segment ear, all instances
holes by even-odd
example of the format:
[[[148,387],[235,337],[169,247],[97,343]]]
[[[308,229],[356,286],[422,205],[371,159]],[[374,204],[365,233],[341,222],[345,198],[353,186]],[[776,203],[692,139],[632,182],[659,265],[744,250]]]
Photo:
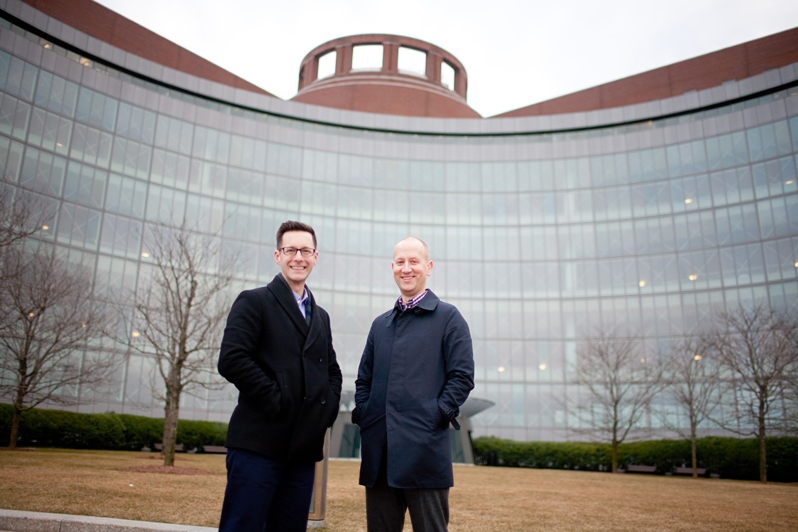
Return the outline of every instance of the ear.
[[[431,276],[432,271],[433,267],[433,262],[430,260],[427,265],[426,270],[426,274],[427,276]]]
[[[279,250],[275,250],[274,253],[274,257],[275,261],[278,265],[281,264],[280,257],[280,252]]]

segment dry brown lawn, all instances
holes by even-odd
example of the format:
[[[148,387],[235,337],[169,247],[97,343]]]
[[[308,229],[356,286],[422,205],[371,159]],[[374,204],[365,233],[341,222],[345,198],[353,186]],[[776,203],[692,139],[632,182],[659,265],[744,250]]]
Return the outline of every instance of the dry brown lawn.
[[[454,487],[451,492],[451,532],[561,531],[751,531],[798,530],[798,485],[654,476],[612,475],[604,473],[456,466]],[[178,475],[128,471],[124,469],[160,465],[159,461],[137,452],[89,451],[40,449],[25,451],[0,451],[0,508],[208,526],[217,526],[225,484],[224,456],[179,454],[178,467],[202,470],[209,474]],[[328,497],[326,521],[328,532],[365,531],[364,489],[357,484],[359,462],[333,461],[329,465]],[[405,529],[410,530],[408,518]]]

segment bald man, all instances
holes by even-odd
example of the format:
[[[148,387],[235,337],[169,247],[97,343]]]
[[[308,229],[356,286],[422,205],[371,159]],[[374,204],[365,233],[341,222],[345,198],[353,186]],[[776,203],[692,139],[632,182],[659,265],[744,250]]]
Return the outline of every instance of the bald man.
[[[433,268],[427,245],[417,238],[407,237],[395,245],[392,264],[393,276],[401,294],[393,308],[374,319],[361,360],[356,381],[355,409],[351,420],[360,426],[362,449],[360,484],[366,486],[367,527],[370,532],[401,532],[408,509],[414,532],[446,532],[449,518],[448,494],[453,482],[449,426],[459,429],[456,417],[474,385],[474,369],[472,344],[468,325],[454,306],[443,302],[425,286]]]

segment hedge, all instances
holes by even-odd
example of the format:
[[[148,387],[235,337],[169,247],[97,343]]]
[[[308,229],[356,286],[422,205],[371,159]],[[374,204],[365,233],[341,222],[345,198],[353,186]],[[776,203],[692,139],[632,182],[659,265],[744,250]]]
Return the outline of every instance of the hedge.
[[[609,471],[611,467],[611,446],[607,444],[575,442],[521,442],[490,437],[480,437],[473,440],[475,463],[483,465],[598,471]],[[724,478],[748,480],[759,480],[758,440],[723,437],[708,437],[697,440],[698,466]],[[630,465],[656,465],[659,473],[673,472],[676,467],[691,467],[690,442],[683,440],[653,440],[620,444],[618,454],[619,468],[624,469]],[[790,437],[766,437],[768,480],[782,482],[798,482],[798,438]]]
[[[139,450],[145,446],[153,448],[153,444],[162,440],[163,419],[112,413],[86,414],[56,410],[32,409],[21,414],[19,446],[32,446],[88,449]],[[227,423],[184,420],[178,420],[177,443],[183,444],[185,449],[197,449],[201,452],[203,445],[223,446],[225,441],[227,430]],[[12,405],[0,404],[0,446],[6,445],[10,436],[11,421],[13,410]]]

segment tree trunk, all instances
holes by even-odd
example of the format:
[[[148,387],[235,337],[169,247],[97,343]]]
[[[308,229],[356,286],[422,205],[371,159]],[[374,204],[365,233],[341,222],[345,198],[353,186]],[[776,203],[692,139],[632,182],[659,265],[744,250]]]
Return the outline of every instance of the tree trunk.
[[[168,391],[165,408],[165,413],[163,433],[163,444],[164,466],[174,466],[176,438],[177,438],[177,429],[179,417],[179,393],[172,391]]]
[[[692,478],[698,478],[697,465],[697,446],[696,441],[697,437],[696,432],[697,425],[696,420],[696,415],[693,407],[691,402],[690,409],[690,425],[691,423],[690,432],[691,450],[691,454]]]
[[[618,443],[616,439],[613,439],[612,444],[612,473],[618,473]]]
[[[9,440],[9,449],[15,449],[17,445],[21,420],[21,414],[23,410],[25,396],[27,388],[22,381],[17,386],[12,419],[11,430]],[[22,372],[26,371],[27,367],[22,367]]]
[[[17,447],[17,443],[19,435],[19,430],[21,415],[21,410],[15,406],[13,411],[10,436],[8,448],[10,449],[14,449]]]
[[[758,433],[760,456],[759,470],[760,472],[760,481],[764,483],[767,482],[767,468],[766,445],[765,436],[766,438],[765,411],[766,411],[764,401],[760,400],[759,411],[759,429]]]

